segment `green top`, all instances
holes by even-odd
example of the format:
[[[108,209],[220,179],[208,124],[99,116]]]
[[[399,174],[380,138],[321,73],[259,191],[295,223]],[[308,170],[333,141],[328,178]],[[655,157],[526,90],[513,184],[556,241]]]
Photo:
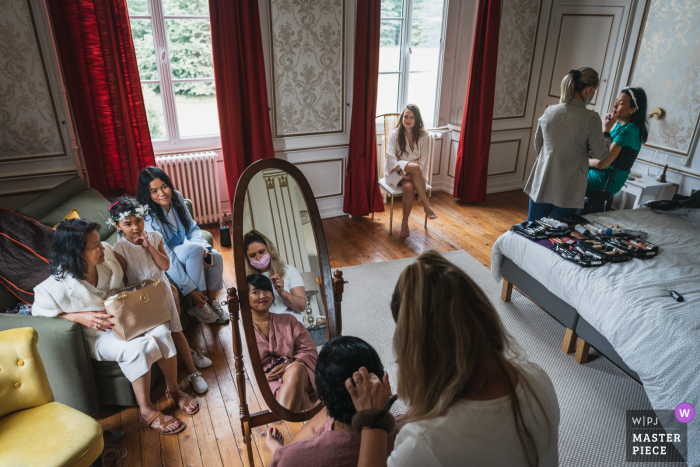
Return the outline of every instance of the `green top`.
[[[641,142],[639,128],[636,124],[630,122],[624,125],[617,123],[610,133],[612,141],[623,147],[629,147],[634,150],[637,151],[641,150]]]

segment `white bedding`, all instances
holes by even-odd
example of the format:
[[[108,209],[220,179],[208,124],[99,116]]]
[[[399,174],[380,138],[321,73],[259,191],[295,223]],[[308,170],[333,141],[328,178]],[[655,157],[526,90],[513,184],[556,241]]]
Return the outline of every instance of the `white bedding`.
[[[624,227],[649,232],[649,240],[660,247],[659,255],[649,260],[634,259],[625,263],[607,264],[598,268],[581,268],[523,237],[512,232],[506,232],[496,241],[492,250],[492,275],[500,281],[502,263],[505,256],[578,311],[580,315],[608,340],[627,365],[638,374],[654,410],[673,409],[681,402],[691,403],[696,411],[695,419],[688,426],[688,465],[700,467],[700,230],[681,216],[655,212],[648,209],[637,209],[585,216],[590,219],[601,217],[610,218]],[[669,296],[668,289],[677,290],[686,300],[680,304]]]

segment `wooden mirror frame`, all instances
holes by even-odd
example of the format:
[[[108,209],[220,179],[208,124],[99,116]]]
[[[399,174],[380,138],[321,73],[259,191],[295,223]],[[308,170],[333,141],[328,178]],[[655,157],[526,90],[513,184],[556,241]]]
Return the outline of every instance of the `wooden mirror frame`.
[[[227,303],[232,326],[236,375],[240,404],[240,417],[250,464],[253,465],[253,456],[251,444],[251,428],[281,420],[299,422],[310,420],[323,408],[322,401],[317,401],[311,408],[304,411],[292,411],[281,405],[275,398],[267,382],[258,350],[248,297],[244,255],[243,250],[243,218],[248,185],[254,176],[266,169],[278,169],[284,171],[296,181],[307,205],[316,243],[322,278],[321,295],[326,313],[327,339],[339,336],[342,330],[341,305],[344,282],[341,271],[331,272],[328,252],[321,218],[315,198],[306,178],[296,166],[286,160],[270,158],[258,161],[250,165],[243,173],[238,181],[233,204],[233,227],[232,231],[233,253],[237,288],[242,292],[238,295],[235,288],[228,288],[227,293]],[[248,352],[255,378],[268,410],[250,414],[247,406],[245,376],[239,318],[242,319]],[[333,300],[328,300],[327,291],[333,291]]]

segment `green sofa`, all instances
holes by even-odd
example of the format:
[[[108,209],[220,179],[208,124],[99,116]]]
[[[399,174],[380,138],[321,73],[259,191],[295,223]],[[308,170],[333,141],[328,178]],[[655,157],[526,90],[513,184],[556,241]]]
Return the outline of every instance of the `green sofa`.
[[[31,326],[39,332],[38,350],[41,356],[56,400],[90,415],[97,413],[100,405],[136,406],[136,400],[130,383],[115,362],[98,362],[91,359],[83,338],[81,325],[64,319],[12,315],[3,313],[6,307],[14,307],[19,300],[0,284],[0,331]],[[83,180],[77,177],[52,189],[20,208],[16,211],[51,227],[57,224],[73,209],[77,210],[81,218],[97,221],[101,226],[100,233],[101,240],[113,245],[117,240],[116,228],[107,226],[108,208],[111,202],[94,189],[88,189]],[[192,319],[185,311],[189,306],[191,301],[179,294],[180,304],[183,311],[181,318],[183,329],[187,328]],[[156,382],[160,373],[158,366],[154,364],[152,384]],[[209,232],[202,231],[204,238],[213,246],[213,240]],[[186,199],[189,211],[192,204]]]

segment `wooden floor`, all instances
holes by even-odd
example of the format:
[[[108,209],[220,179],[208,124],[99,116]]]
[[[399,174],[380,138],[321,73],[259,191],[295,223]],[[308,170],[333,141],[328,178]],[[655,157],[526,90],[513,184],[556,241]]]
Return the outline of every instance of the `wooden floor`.
[[[208,325],[194,322],[186,332],[190,345],[201,350],[213,360],[213,366],[203,371],[202,375],[209,385],[208,393],[197,397],[202,408],[198,414],[189,416],[173,409],[173,405],[165,398],[162,386],[156,389],[158,409],[183,421],[189,428],[175,436],[162,436],[139,425],[137,408],[106,407],[95,417],[105,429],[120,429],[126,432],[119,446],[128,450],[125,459],[107,465],[132,466],[233,466],[248,465],[239,417],[239,401],[235,383],[231,332],[230,325]],[[514,224],[526,220],[529,199],[521,190],[488,195],[486,203],[474,204],[457,201],[449,194],[436,191],[430,201],[440,218],[428,222],[428,229],[423,228],[424,218],[421,203],[416,203],[410,219],[411,236],[403,240],[399,235],[402,214],[400,201],[395,203],[393,234],[389,235],[389,204],[385,205],[386,212],[376,214],[373,221],[369,216],[350,218],[345,216],[323,220],[332,268],[337,268],[416,256],[426,249],[435,249],[441,252],[463,249],[489,268],[492,243]],[[265,426],[253,430],[254,465],[269,466],[271,455],[265,444]],[[249,377],[253,374],[246,357],[248,405],[251,412],[267,409],[256,382]],[[215,246],[225,258],[224,281],[227,286],[236,286],[231,248],[220,247],[218,229],[209,229],[214,236]],[[278,422],[276,426],[283,432],[287,445],[294,437],[303,424]],[[180,368],[179,379],[183,388],[187,374]]]

